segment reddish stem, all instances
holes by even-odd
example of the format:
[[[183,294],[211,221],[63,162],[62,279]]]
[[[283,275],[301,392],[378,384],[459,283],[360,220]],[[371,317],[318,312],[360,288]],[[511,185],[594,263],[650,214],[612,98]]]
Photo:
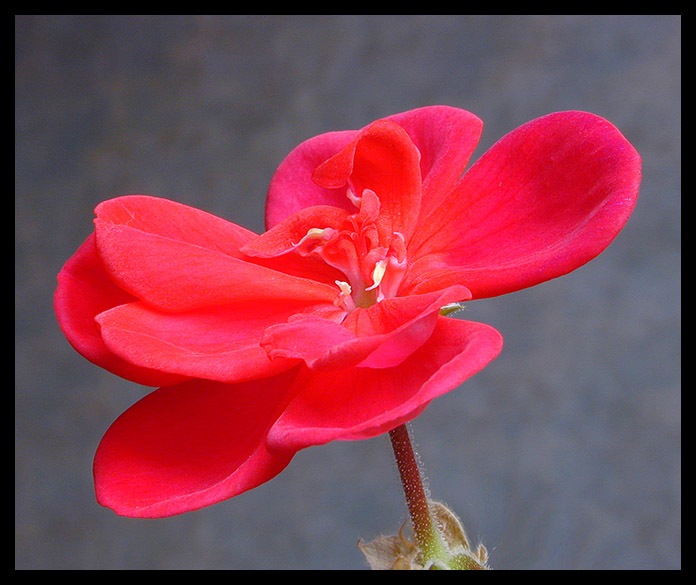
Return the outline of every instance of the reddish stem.
[[[417,543],[427,556],[436,552],[431,549],[439,543],[439,537],[431,514],[427,496],[422,480],[418,463],[411,443],[408,428],[403,424],[389,432],[406,499],[414,533]]]

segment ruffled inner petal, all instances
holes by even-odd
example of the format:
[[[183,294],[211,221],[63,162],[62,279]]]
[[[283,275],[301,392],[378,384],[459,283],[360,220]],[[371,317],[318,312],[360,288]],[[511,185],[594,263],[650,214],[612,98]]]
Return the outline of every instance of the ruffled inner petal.
[[[340,369],[352,367],[390,368],[402,362],[422,345],[431,336],[440,308],[447,304],[469,298],[470,292],[462,286],[455,286],[443,291],[424,295],[388,299],[366,309],[355,309],[342,324],[312,316],[297,316],[288,322],[268,327],[261,341],[271,357],[303,359],[312,370]]]
[[[352,142],[334,156],[325,161],[314,170],[313,179],[318,185],[329,188],[349,187],[354,196],[361,197],[364,190],[368,189],[376,194],[380,203],[380,211],[377,223],[382,242],[390,240],[396,231],[408,242],[417,223],[421,200],[422,180],[420,170],[420,154],[405,130],[394,122],[385,119],[374,122],[358,133]]]
[[[350,215],[347,211],[336,207],[326,206],[312,206],[299,211],[275,225],[267,231],[247,243],[241,250],[245,254],[252,257],[267,258],[274,257],[298,250],[305,241],[314,237],[313,233],[320,232],[326,228],[333,229],[343,224]]]

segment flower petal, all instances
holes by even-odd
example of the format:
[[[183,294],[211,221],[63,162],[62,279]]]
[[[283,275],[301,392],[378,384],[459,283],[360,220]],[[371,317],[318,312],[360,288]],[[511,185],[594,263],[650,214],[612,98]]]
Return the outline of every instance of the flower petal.
[[[336,207],[321,205],[305,208],[286,218],[242,247],[240,251],[249,256],[264,258],[274,257],[294,250],[303,239],[307,236],[309,231],[313,229],[321,230],[329,227],[334,228],[343,224],[350,214],[346,211]]]
[[[387,299],[366,309],[359,308],[352,312],[342,324],[315,316],[299,315],[289,321],[268,328],[261,342],[271,357],[302,358],[311,369],[321,370],[354,367],[390,368],[401,363],[431,336],[440,308],[448,303],[469,299],[469,291],[460,285],[443,291],[422,295]]]
[[[339,439],[344,440],[366,439],[379,435],[414,418],[424,410],[432,399],[451,390],[482,369],[499,354],[502,347],[502,336],[489,325],[442,317],[438,317],[437,324],[431,338],[397,367],[380,369],[359,367],[338,371],[317,372],[306,369],[300,373],[291,392],[296,396],[268,432],[268,449],[295,450]]]
[[[395,232],[401,233],[407,243],[416,225],[420,207],[422,183],[420,168],[420,154],[405,130],[394,122],[386,119],[374,122],[359,132],[352,141],[339,152],[316,168],[313,175],[313,181],[327,188],[341,188],[349,182],[355,196],[360,197],[366,188],[377,194],[380,204],[378,227],[383,241],[389,241]]]
[[[428,106],[393,115],[388,118],[404,128],[419,151],[421,156],[420,163],[423,186],[422,192],[421,215],[427,217],[432,209],[441,204],[440,198],[449,193],[459,180],[480,139],[483,123],[479,118],[465,110],[448,106]]]
[[[113,373],[134,382],[148,386],[168,385],[183,381],[186,377],[158,371],[147,367],[135,365],[112,353],[105,345],[95,320],[96,315],[115,306],[135,300],[133,296],[122,290],[110,280],[96,251],[94,234],[91,234],[64,266],[58,275],[58,284],[54,297],[54,308],[60,326],[64,334],[73,347],[87,359]]]
[[[365,310],[357,310],[350,314],[344,323],[346,327],[355,333],[358,338],[376,340],[375,348],[357,365],[361,367],[378,368],[389,368],[399,365],[430,338],[442,307],[449,304],[470,299],[472,294],[463,286],[457,285],[429,294],[390,298],[374,305]]]
[[[273,176],[268,190],[266,206],[266,225],[269,229],[304,208],[319,205],[327,205],[354,212],[354,206],[346,196],[344,189],[328,189],[315,183],[311,178],[315,168],[344,148],[357,135],[358,131],[339,131],[326,133],[308,139],[293,149],[280,164]]]
[[[271,479],[286,467],[293,455],[292,451],[268,452],[264,444],[267,430],[275,419],[286,392],[296,374],[294,369],[274,377],[232,385],[197,380],[156,390],[132,406],[113,423],[104,436],[95,455],[94,470],[96,492],[99,503],[124,516],[149,518],[170,516],[198,509],[232,497]]]
[[[131,195],[119,197],[102,202],[95,209],[96,216],[105,222],[116,225],[125,225],[140,231],[190,243],[208,249],[216,250],[224,254],[240,258],[239,248],[257,236],[254,232],[204,211],[176,202],[162,198],[140,195]]]
[[[270,359],[259,343],[266,328],[276,323],[283,322],[296,313],[311,312],[328,316],[341,313],[334,305],[320,305],[280,300],[264,302],[263,307],[254,301],[177,313],[167,313],[155,310],[140,302],[128,303],[104,312],[97,316],[104,342],[115,354],[132,363],[192,377],[231,383],[275,374],[294,365],[296,360]]]
[[[598,116],[582,112],[561,112],[542,117],[515,130],[499,141],[466,173],[457,187],[426,217],[422,217],[416,234],[410,244],[409,255],[412,260],[401,290],[412,290],[415,282],[427,280],[427,273],[440,275],[445,271],[461,273],[459,282],[470,288],[475,298],[494,296],[531,286],[574,270],[602,252],[619,232],[629,217],[636,202],[640,180],[640,156],[613,125]]]
[[[420,164],[423,186],[423,210],[427,211],[438,203],[438,195],[449,192],[461,175],[479,140],[483,124],[479,118],[464,110],[447,106],[429,106],[386,117],[404,128],[420,153]],[[311,178],[316,167],[349,145],[361,131],[353,130],[327,133],[309,139],[298,146],[283,160],[273,177],[268,194],[266,213],[266,221],[268,229],[303,208],[318,205],[330,205],[350,211],[354,210],[352,204],[346,199],[344,190],[327,188],[317,185]]]
[[[135,221],[130,221],[128,213],[114,214],[112,209],[119,201],[114,199],[108,208],[97,207],[98,216],[95,220],[97,249],[110,277],[127,292],[153,306],[165,311],[181,311],[253,299],[277,299],[330,301],[337,297],[335,287],[290,275],[240,259],[239,246],[255,236],[239,238],[237,229],[224,227],[229,223],[208,214],[190,213],[186,206],[162,206],[156,203],[152,218],[148,214],[149,204],[154,198],[148,198],[147,203],[139,208]],[[205,231],[207,224],[216,237],[208,237]],[[225,240],[225,234],[229,232],[231,240]]]

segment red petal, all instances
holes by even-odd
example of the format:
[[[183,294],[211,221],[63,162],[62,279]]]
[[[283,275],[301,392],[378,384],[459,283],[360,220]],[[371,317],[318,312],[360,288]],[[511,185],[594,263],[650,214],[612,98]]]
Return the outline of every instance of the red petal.
[[[317,184],[311,179],[315,168],[345,147],[356,135],[358,131],[341,131],[322,134],[306,140],[291,151],[279,166],[271,180],[266,203],[266,224],[269,229],[284,219],[307,207],[325,205],[342,208],[353,213],[355,208],[345,195],[345,190],[328,189]]]
[[[132,296],[115,285],[108,276],[96,251],[93,233],[87,239],[66,263],[58,275],[58,284],[54,297],[54,308],[61,329],[72,346],[87,359],[115,374],[137,383],[149,386],[167,385],[183,381],[186,377],[171,374],[132,364],[113,354],[105,345],[95,320],[96,315],[115,306],[135,300]]]
[[[293,452],[268,452],[264,445],[267,430],[274,420],[287,390],[296,374],[294,370],[270,378],[232,385],[197,380],[156,390],[135,404],[117,419],[104,436],[95,455],[94,470],[96,492],[99,503],[112,509],[119,515],[134,517],[164,517],[191,511],[230,498],[269,480],[283,470],[293,456]]]
[[[410,355],[431,336],[440,308],[448,303],[469,299],[469,291],[463,287],[457,286],[447,290],[425,295],[387,299],[366,309],[356,309],[342,324],[318,317],[300,315],[288,322],[269,327],[261,342],[272,357],[299,358],[304,360],[311,369],[341,369],[356,366],[379,368],[388,368],[399,364]]]
[[[304,359],[311,368],[328,367],[332,367],[346,363],[350,366],[360,361],[362,354],[355,356],[353,352],[345,351],[345,345],[356,341],[355,337],[342,325],[331,320],[309,316],[300,316],[285,323],[280,323],[268,328],[260,342],[271,358]]]
[[[422,211],[429,212],[430,207],[438,204],[438,198],[441,193],[447,193],[457,182],[479,140],[483,124],[476,116],[464,110],[447,106],[428,106],[387,117],[404,128],[421,154],[420,164],[423,186]],[[330,189],[317,185],[311,178],[315,168],[353,142],[359,130],[326,133],[312,138],[297,146],[280,165],[273,178],[268,194],[266,213],[267,224],[269,228],[303,208],[318,205],[330,205],[354,212],[352,204],[347,200],[343,189]]]
[[[257,236],[254,232],[216,216],[198,209],[176,202],[161,198],[138,195],[132,195],[107,200],[98,205],[95,210],[97,217],[110,224],[127,226],[144,232],[182,241],[208,249],[216,250],[224,254],[239,257],[239,248]]]
[[[128,212],[116,214],[113,210],[121,201],[112,199],[108,208],[97,207],[99,215],[104,208],[109,212],[95,220],[97,249],[111,278],[126,291],[153,306],[165,311],[181,311],[247,300],[277,299],[331,301],[336,297],[335,287],[305,279],[295,277],[239,259],[238,246],[241,242],[236,228],[227,228],[227,222],[201,212],[189,213],[191,209],[184,206],[161,206],[159,200],[152,198],[141,199],[136,220],[130,221]],[[157,201],[152,217],[148,216],[149,203]],[[211,237],[205,232],[207,224],[210,228]],[[225,239],[226,228],[230,234],[230,240]]]
[[[340,312],[334,305],[320,306],[283,300],[279,301],[265,301],[261,307],[256,301],[218,307],[212,307],[181,313],[166,313],[152,309],[140,302],[129,303],[107,311],[97,316],[104,342],[116,354],[132,363],[188,376],[231,383],[271,375],[287,369],[297,362],[290,360],[278,359],[271,361],[259,342],[265,330],[271,325],[284,322],[294,314],[308,311],[328,315]]]
[[[346,210],[335,207],[321,205],[305,208],[286,218],[264,233],[253,239],[242,248],[243,253],[250,256],[264,258],[274,257],[291,251],[307,234],[310,229],[339,228],[350,215]]]
[[[421,200],[420,154],[407,133],[401,126],[389,120],[378,120],[359,132],[353,141],[342,150],[315,169],[313,180],[326,188],[340,188],[350,180],[355,195],[360,197],[365,188],[376,192],[380,202],[378,226],[384,241],[390,241],[394,232],[400,232],[408,243],[416,224]]]
[[[305,370],[300,374],[293,390],[297,395],[274,424],[268,435],[268,449],[288,449],[295,450],[339,439],[366,439],[382,434],[420,414],[432,399],[453,389],[479,371],[498,355],[502,347],[502,336],[489,325],[439,317],[432,338],[397,367],[378,369],[358,367],[340,371],[320,372]]]
[[[423,186],[422,192],[421,215],[427,217],[432,209],[440,204],[442,195],[448,193],[458,182],[479,141],[484,123],[468,111],[448,106],[427,106],[392,116],[388,118],[404,128],[419,151],[421,156],[420,163]]]
[[[574,270],[603,251],[625,224],[636,202],[640,180],[640,156],[613,125],[597,116],[581,112],[561,112],[537,119],[517,129],[498,142],[465,174],[460,183],[427,218],[423,218],[409,248],[410,266],[401,290],[413,290],[415,282],[427,280],[427,272],[441,276],[443,270],[460,272],[459,282],[470,288],[475,298],[494,296],[534,285]]]
[[[339,270],[328,264],[317,254],[291,253],[302,244],[311,229],[323,229],[329,227],[341,226],[349,214],[343,209],[327,206],[313,206],[301,210],[280,222],[242,247],[241,251],[248,256],[253,263],[294,276],[327,284],[333,288],[337,280],[343,281],[346,277]]]
[[[456,285],[430,294],[391,298],[383,301],[364,310],[356,310],[345,320],[344,325],[360,339],[372,339],[376,341],[374,349],[357,365],[361,367],[378,368],[390,368],[400,364],[430,338],[436,323],[440,309],[447,304],[471,299],[471,293],[464,287]]]

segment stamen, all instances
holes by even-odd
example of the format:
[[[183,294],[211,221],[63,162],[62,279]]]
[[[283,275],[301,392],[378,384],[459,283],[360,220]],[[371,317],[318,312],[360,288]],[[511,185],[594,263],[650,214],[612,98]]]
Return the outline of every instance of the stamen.
[[[361,206],[361,202],[362,198],[355,195],[355,194],[349,186],[346,191],[346,195],[351,202],[352,202],[359,210]]]
[[[305,236],[302,237],[300,241],[295,244],[293,244],[291,250],[295,249],[302,245],[306,240],[312,240],[329,239],[336,231],[332,228],[310,228]]]
[[[378,287],[382,281],[383,278],[386,271],[387,264],[387,260],[379,260],[375,265],[372,275],[373,285],[365,289],[366,291],[370,291]]]
[[[335,283],[339,288],[341,291],[341,295],[350,296],[352,292],[352,289],[349,283],[342,281],[336,280]]]
[[[307,233],[305,237],[306,238],[322,238],[326,232],[328,230],[326,229],[314,228],[310,228]]]
[[[354,311],[356,307],[351,295],[352,291],[352,287],[347,282],[336,280],[335,283],[340,289],[340,293],[338,297],[334,302],[335,305],[342,308],[348,312]]]

